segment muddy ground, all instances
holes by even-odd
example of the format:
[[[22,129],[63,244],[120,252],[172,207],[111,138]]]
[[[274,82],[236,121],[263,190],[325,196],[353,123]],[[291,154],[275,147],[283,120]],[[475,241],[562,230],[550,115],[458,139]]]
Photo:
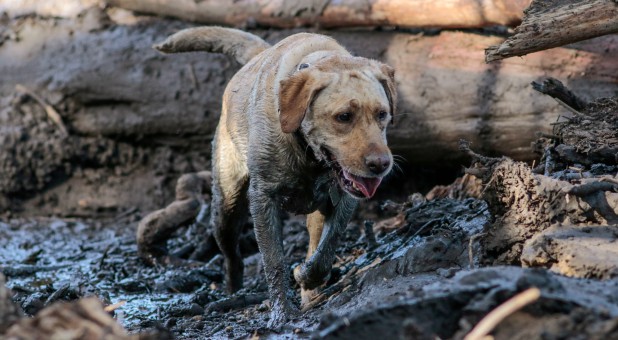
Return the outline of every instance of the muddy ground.
[[[0,223],[0,247],[5,250],[0,257],[2,272],[7,278],[7,285],[14,293],[12,300],[28,315],[36,315],[45,307],[61,301],[73,301],[81,297],[95,295],[106,304],[126,301],[125,305],[116,310],[114,316],[128,331],[137,333],[156,332],[161,336],[171,333],[177,339],[273,337],[366,338],[380,336],[390,338],[462,338],[485,314],[510,297],[529,287],[538,287],[543,294],[539,301],[507,318],[493,333],[497,339],[552,338],[608,338],[618,336],[618,283],[612,274],[600,279],[570,278],[542,268],[526,269],[515,266],[477,266],[482,260],[483,243],[470,242],[470,237],[479,234],[491,226],[492,218],[486,202],[476,198],[438,198],[428,200],[417,194],[400,206],[391,202],[373,211],[379,222],[373,226],[376,236],[375,244],[365,236],[365,226],[358,218],[349,225],[330,279],[312,309],[280,330],[266,329],[269,311],[265,282],[254,241],[248,236],[242,246],[245,257],[245,289],[231,297],[222,290],[222,259],[217,255],[210,261],[187,268],[148,266],[138,258],[135,237],[136,214],[106,220],[62,219],[16,219]],[[303,260],[308,237],[301,219],[293,217],[286,220],[285,248],[292,264]],[[170,251],[182,257],[183,250],[200,232],[193,225],[182,229],[169,242]],[[615,241],[618,236],[618,227],[613,225],[610,237]],[[459,196],[468,191],[458,188],[453,191]]]
[[[540,61],[534,58],[482,69],[483,84],[473,90],[471,102],[435,100],[440,92],[418,93],[419,102],[404,102],[400,121],[418,130],[394,129],[395,149],[412,154],[422,149],[432,150],[431,158],[402,164],[403,170],[394,174],[373,200],[363,204],[347,228],[331,276],[306,314],[278,330],[267,329],[269,302],[251,223],[247,223],[240,247],[245,258],[245,288],[231,297],[223,291],[222,258],[214,252],[194,258],[209,230],[195,220],[178,230],[166,243],[172,256],[193,260],[182,265],[151,266],[139,259],[135,236],[137,225],[148,213],[172,202],[175,182],[181,174],[209,169],[209,144],[223,88],[238,66],[222,56],[182,55],[175,63],[159,55],[140,53],[157,40],[188,24],[170,20],[141,17],[117,9],[88,8],[70,19],[19,13],[17,19],[4,16],[0,28],[0,70],[5,72],[0,91],[0,338],[34,333],[45,339],[61,327],[43,328],[53,315],[64,316],[67,326],[99,324],[98,329],[124,339],[123,330],[156,338],[347,338],[462,339],[488,312],[529,287],[540,288],[540,299],[508,317],[491,332],[496,339],[618,339],[618,108],[616,75],[597,65],[615,62],[616,38],[612,37],[608,46],[579,44],[563,59]],[[363,39],[345,32],[334,33],[358,54],[406,65],[407,54],[426,47],[440,61],[442,43],[454,34],[466,47],[474,43],[476,34],[490,40],[483,31],[463,33],[441,32],[367,32]],[[530,79],[511,75],[532,70],[561,75],[584,98],[568,110],[528,86]],[[433,67],[420,74],[412,72],[400,79],[403,94],[417,93],[409,79],[423,78],[425,87],[461,89],[461,83],[475,83],[475,67],[461,71]],[[303,260],[308,238],[301,216],[288,216],[284,226],[286,255],[292,267]],[[474,117],[478,105],[489,114],[477,122],[427,119],[422,113],[451,111],[450,105],[466,107]],[[522,134],[522,130],[537,141],[530,147],[506,143],[501,136]],[[438,145],[429,144],[444,132],[441,120],[462,128]],[[404,136],[418,131],[428,144],[403,146]],[[477,133],[479,138],[455,151],[452,139]],[[258,33],[274,42],[290,32],[262,30]],[[114,308],[109,313],[81,298],[91,296]],[[36,96],[60,113],[61,123],[55,122]],[[515,107],[525,113],[524,119],[510,118]],[[201,209],[202,220],[208,220],[208,199]],[[583,71],[576,67],[582,58],[589,62]],[[505,153],[530,162],[524,163],[500,155]],[[15,90],[18,83],[31,92]],[[71,307],[80,312],[66,314]]]

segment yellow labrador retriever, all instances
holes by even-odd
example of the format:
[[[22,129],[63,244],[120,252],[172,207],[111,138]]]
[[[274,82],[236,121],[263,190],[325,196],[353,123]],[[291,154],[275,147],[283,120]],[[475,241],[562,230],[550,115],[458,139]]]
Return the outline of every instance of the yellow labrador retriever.
[[[306,262],[294,269],[294,277],[301,287],[302,304],[306,304],[317,287],[322,284],[330,272],[339,238],[360,199],[373,197],[384,176],[392,169],[393,159],[386,140],[386,128],[395,113],[396,97],[393,68],[377,61],[353,56],[333,39],[324,35],[303,33],[293,35],[272,46],[256,36],[239,30],[217,27],[201,27],[180,31],[154,47],[163,52],[211,51],[227,53],[244,65],[229,82],[224,94],[220,120],[213,143],[212,195],[211,224],[218,244],[225,258],[227,288],[231,293],[241,288],[243,281],[243,265],[238,246],[238,239],[249,210],[253,218],[257,242],[262,256],[272,304],[270,327],[276,327],[299,312],[288,296],[288,269],[282,245],[282,210],[306,215],[310,239]]]

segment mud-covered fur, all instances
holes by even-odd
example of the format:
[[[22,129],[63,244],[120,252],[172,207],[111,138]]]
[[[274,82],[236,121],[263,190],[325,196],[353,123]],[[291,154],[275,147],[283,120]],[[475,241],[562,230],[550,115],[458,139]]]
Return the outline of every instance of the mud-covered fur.
[[[377,61],[352,56],[333,39],[322,35],[302,33],[291,36],[268,49],[264,41],[247,33],[231,29],[201,27],[178,32],[157,47],[166,52],[179,52],[192,50],[221,51],[237,57],[240,62],[247,62],[231,80],[225,90],[220,121],[213,143],[212,227],[225,259],[227,289],[232,292],[242,288],[243,265],[238,246],[238,239],[249,210],[253,218],[257,241],[262,256],[272,304],[271,326],[279,325],[298,311],[288,297],[288,268],[283,251],[281,210],[307,215],[310,243],[306,262],[295,269],[294,276],[301,286],[303,304],[308,302],[314,289],[323,283],[331,269],[339,237],[353,213],[359,197],[371,197],[382,179],[392,168],[392,156],[386,142],[386,128],[395,112],[396,97],[393,69]]]

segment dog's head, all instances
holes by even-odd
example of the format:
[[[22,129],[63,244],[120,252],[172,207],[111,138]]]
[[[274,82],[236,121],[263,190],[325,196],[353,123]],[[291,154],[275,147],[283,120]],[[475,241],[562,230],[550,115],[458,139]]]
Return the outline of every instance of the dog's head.
[[[334,171],[341,187],[351,195],[358,198],[369,198],[374,195],[383,177],[389,173],[393,164],[393,157],[387,145],[386,129],[396,111],[396,92],[394,82],[394,70],[387,65],[364,58],[339,56],[331,56],[309,63],[302,62],[294,73],[280,82],[279,103],[281,128],[284,133],[291,133],[300,130],[318,160],[326,162]]]

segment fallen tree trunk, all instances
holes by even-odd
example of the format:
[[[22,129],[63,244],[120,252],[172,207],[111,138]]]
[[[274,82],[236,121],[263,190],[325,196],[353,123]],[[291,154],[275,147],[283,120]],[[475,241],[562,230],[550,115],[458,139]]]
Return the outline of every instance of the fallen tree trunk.
[[[329,28],[364,26],[434,27],[447,28],[475,28],[496,25],[516,25],[521,21],[523,9],[529,4],[531,0],[467,0],[445,1],[419,0],[412,1],[398,0],[379,0],[362,1],[356,0],[330,1],[321,0],[301,1],[286,1],[272,2],[256,0],[248,0],[240,2],[234,0],[208,1],[181,0],[172,2],[156,0],[107,0],[109,4],[123,8],[140,12],[168,16],[201,23],[249,28],[257,26],[283,28],[314,26]]]
[[[544,52],[526,59],[495,65],[484,65],[482,48],[500,39],[464,33],[444,32],[436,36],[428,36],[381,32],[332,32],[331,35],[356,54],[385,61],[395,68],[400,100],[395,125],[389,129],[391,145],[400,153],[416,162],[431,163],[456,160],[459,156],[456,143],[461,137],[470,140],[483,153],[506,155],[521,160],[529,160],[534,157],[529,146],[537,131],[545,131],[563,109],[552,100],[536,94],[528,85],[541,74],[569,80],[567,85],[584,97],[611,95],[618,85],[618,77],[605,71],[618,68],[618,37],[602,38],[580,46],[578,51],[559,49]],[[181,27],[175,23],[158,21],[145,26],[135,27],[119,26],[112,31],[76,32],[73,39],[62,40],[76,27],[56,25],[54,29],[38,23],[27,29],[45,36],[36,47],[30,48],[31,59],[10,58],[11,50],[19,48],[32,37],[24,36],[20,42],[8,41],[0,48],[0,56],[7,56],[0,65],[0,69],[8,80],[0,89],[4,94],[14,92],[16,84],[53,93],[49,104],[68,108],[60,113],[73,134],[96,136],[122,136],[162,145],[186,146],[209,142],[217,124],[223,90],[238,66],[223,55],[202,53],[162,56],[149,46]],[[294,32],[270,32],[269,41],[273,43]],[[54,46],[42,47],[50,40],[60,41]],[[102,49],[106,51],[106,58],[96,57]],[[80,55],[70,54],[70,50],[84,51]],[[66,107],[67,100],[74,104]]]
[[[534,0],[526,11],[522,24],[515,29],[515,34],[499,45],[490,46],[486,51],[486,62],[494,61],[515,56],[520,56],[608,34],[618,33],[618,2],[614,0],[571,0],[549,1]]]
[[[7,16],[12,17],[33,15],[37,15],[47,17],[53,17],[74,18],[81,12],[90,7],[98,5],[99,0],[48,0],[44,1],[34,0],[20,0],[18,1],[4,1],[0,2],[0,13],[6,13]]]
[[[457,142],[460,138],[471,140],[478,150],[492,154],[502,154],[521,160],[533,159],[529,146],[537,131],[547,131],[548,127],[564,109],[552,100],[538,95],[528,85],[541,74],[568,80],[567,85],[585,97],[610,96],[618,87],[618,75],[606,71],[618,69],[618,51],[606,48],[618,44],[618,37],[606,37],[580,45],[578,51],[559,49],[544,52],[529,58],[496,65],[484,64],[482,47],[495,42],[500,38],[453,32],[444,32],[435,36],[427,36],[385,32],[330,32],[332,36],[355,54],[384,61],[395,67],[400,100],[394,126],[389,129],[391,144],[397,152],[420,163],[432,163],[458,159]],[[0,92],[13,93],[17,84],[48,93],[48,101],[57,107],[69,129],[81,135],[132,138],[161,145],[187,146],[208,143],[218,122],[222,94],[227,82],[239,67],[228,58],[218,54],[161,55],[149,46],[183,26],[167,21],[156,21],[148,25],[116,27],[112,30],[70,33],[76,27],[37,23],[30,27],[21,26],[47,37],[47,41],[61,41],[43,49],[45,39],[41,39],[40,50],[27,44],[28,35],[18,42],[8,40],[0,49],[0,70],[8,81],[0,85]],[[274,43],[295,31],[269,32],[268,40]],[[33,57],[29,59],[13,58],[13,53],[26,53],[25,46]],[[106,51],[105,59],[98,57],[102,50]],[[82,51],[78,54],[70,54],[71,50]]]
[[[175,21],[150,19],[137,25],[112,26],[104,13],[86,12],[76,20],[23,18],[18,24],[8,26],[20,40],[6,40],[0,47],[0,99],[4,104],[17,93],[15,85],[22,84],[56,110],[68,132],[65,137],[38,103],[27,97],[13,105],[0,105],[0,173],[0,212],[11,201],[30,211],[41,211],[42,201],[56,206],[47,213],[85,215],[93,211],[115,213],[133,207],[143,211],[159,209],[174,200],[174,182],[181,174],[209,169],[210,142],[218,121],[224,87],[240,66],[220,54],[192,53],[163,56],[150,47],[186,25]],[[457,148],[458,139],[464,138],[473,142],[473,147],[485,154],[506,155],[522,161],[536,158],[530,147],[538,131],[548,132],[559,114],[569,113],[552,99],[534,92],[528,85],[542,74],[563,80],[584,99],[612,95],[618,87],[618,75],[607,70],[618,70],[618,37],[608,36],[580,44],[576,50],[561,48],[536,54],[525,59],[489,65],[483,61],[483,47],[498,42],[500,38],[453,32],[430,36],[388,32],[348,32],[328,32],[354,54],[387,62],[395,68],[400,101],[394,125],[389,128],[389,144],[395,153],[406,158],[409,164],[435,167],[455,166],[465,157]],[[253,31],[273,44],[298,30]],[[37,193],[37,200],[30,200],[26,193]]]

